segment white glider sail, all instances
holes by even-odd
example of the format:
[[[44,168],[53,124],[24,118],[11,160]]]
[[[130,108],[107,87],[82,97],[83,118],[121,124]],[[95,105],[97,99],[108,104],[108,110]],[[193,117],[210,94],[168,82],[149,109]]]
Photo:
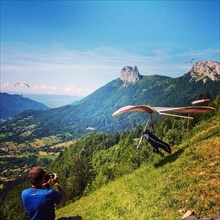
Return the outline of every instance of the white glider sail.
[[[195,113],[206,113],[215,111],[215,108],[204,106],[198,106],[180,107],[154,107],[147,105],[139,105],[135,106],[130,105],[126,106],[125,106],[119,109],[112,114],[112,116],[116,116],[121,114],[124,113],[132,111],[142,112],[146,112],[152,114],[158,114],[171,116],[175,117],[190,118],[192,119],[193,118],[188,116],[182,115],[177,115],[180,113],[186,114]]]

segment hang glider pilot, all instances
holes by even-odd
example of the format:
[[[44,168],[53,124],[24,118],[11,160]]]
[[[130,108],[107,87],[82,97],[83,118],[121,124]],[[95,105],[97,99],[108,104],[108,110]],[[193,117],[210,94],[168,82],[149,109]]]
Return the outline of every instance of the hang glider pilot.
[[[163,153],[159,151],[159,147],[160,148],[169,153],[170,155],[171,153],[171,149],[170,145],[164,142],[157,137],[154,133],[149,131],[149,130],[146,129],[143,134],[144,134],[145,138],[149,141],[150,144],[153,148],[153,152],[158,154],[162,156],[163,158],[164,154]]]

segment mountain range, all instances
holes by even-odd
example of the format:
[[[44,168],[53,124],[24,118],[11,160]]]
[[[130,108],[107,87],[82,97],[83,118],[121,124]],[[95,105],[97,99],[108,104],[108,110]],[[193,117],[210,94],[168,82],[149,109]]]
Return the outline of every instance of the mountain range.
[[[146,119],[146,113],[138,113],[126,114],[116,117],[112,117],[112,113],[116,110],[126,105],[132,105],[145,104],[155,106],[188,106],[194,100],[202,98],[209,98],[214,99],[220,92],[220,80],[208,80],[204,83],[201,79],[200,81],[192,80],[192,74],[189,72],[178,78],[173,78],[165,76],[154,75],[150,76],[144,76],[142,75],[138,81],[134,83],[127,83],[126,87],[123,86],[124,82],[120,78],[113,80],[78,102],[74,105],[67,105],[62,107],[41,111],[36,111],[26,112],[4,123],[0,130],[1,133],[10,133],[13,123],[13,130],[19,140],[20,135],[29,129],[28,134],[22,136],[23,140],[29,140],[38,137],[42,137],[61,134],[65,140],[68,138],[73,139],[89,133],[88,127],[95,131],[103,131],[107,133],[111,133],[115,131],[126,130],[130,130],[138,124],[144,124]],[[10,135],[7,135],[7,139],[10,139]],[[14,138],[16,139],[15,134],[13,134]]]
[[[50,108],[53,108],[62,107],[62,106],[71,104],[83,98],[84,97],[80,97],[68,95],[62,95],[44,94],[23,94],[23,96],[31,99],[44,104]]]
[[[12,95],[7,93],[0,93],[0,102],[1,100],[0,109],[0,120],[3,121],[11,118],[14,116],[27,110],[47,110],[50,108],[45,105],[39,102],[32,100],[33,99],[23,97],[23,95],[15,95],[17,94]]]

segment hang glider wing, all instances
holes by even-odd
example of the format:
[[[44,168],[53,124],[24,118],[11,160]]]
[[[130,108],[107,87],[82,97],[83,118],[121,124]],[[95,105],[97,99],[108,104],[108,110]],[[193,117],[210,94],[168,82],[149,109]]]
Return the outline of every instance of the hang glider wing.
[[[158,111],[159,115],[161,113],[206,113],[215,111],[215,108],[204,106],[190,106],[188,107],[153,107]]]
[[[112,114],[112,116],[116,116],[121,114],[124,113],[132,111],[144,112],[151,113],[157,113],[157,111],[152,107],[148,105],[138,105],[136,106],[130,105],[123,107],[119,109]]]
[[[188,116],[180,115],[176,115],[180,113],[181,114],[199,113],[206,113],[215,111],[215,108],[203,106],[191,106],[189,107],[167,107],[154,107],[158,112],[159,114],[164,115],[176,117],[186,118],[190,119],[194,119],[192,117]]]
[[[17,85],[26,86],[30,88],[30,86],[26,83],[22,82],[18,82],[16,83],[15,83],[14,87],[19,86]]]
[[[203,103],[209,102],[211,100],[209,99],[203,99],[199,100],[196,100],[190,103],[193,105]]]
[[[192,117],[181,115],[175,115],[181,113],[185,114],[194,113],[203,113],[212,112],[216,109],[215,108],[203,106],[199,106],[181,107],[152,107],[148,105],[139,105],[135,106],[129,105],[119,109],[112,114],[112,116],[116,116],[121,114],[124,113],[132,111],[145,112],[152,114],[155,113],[163,115],[165,115],[177,117],[188,118],[192,119]]]

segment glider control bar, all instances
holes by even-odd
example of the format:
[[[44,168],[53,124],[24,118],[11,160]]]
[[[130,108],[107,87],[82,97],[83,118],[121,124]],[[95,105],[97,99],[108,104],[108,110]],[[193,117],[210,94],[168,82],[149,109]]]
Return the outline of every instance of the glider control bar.
[[[136,145],[137,149],[140,149],[140,146],[144,137],[144,134],[146,130],[151,119],[150,118],[148,119],[143,131],[141,136],[137,144]]]

